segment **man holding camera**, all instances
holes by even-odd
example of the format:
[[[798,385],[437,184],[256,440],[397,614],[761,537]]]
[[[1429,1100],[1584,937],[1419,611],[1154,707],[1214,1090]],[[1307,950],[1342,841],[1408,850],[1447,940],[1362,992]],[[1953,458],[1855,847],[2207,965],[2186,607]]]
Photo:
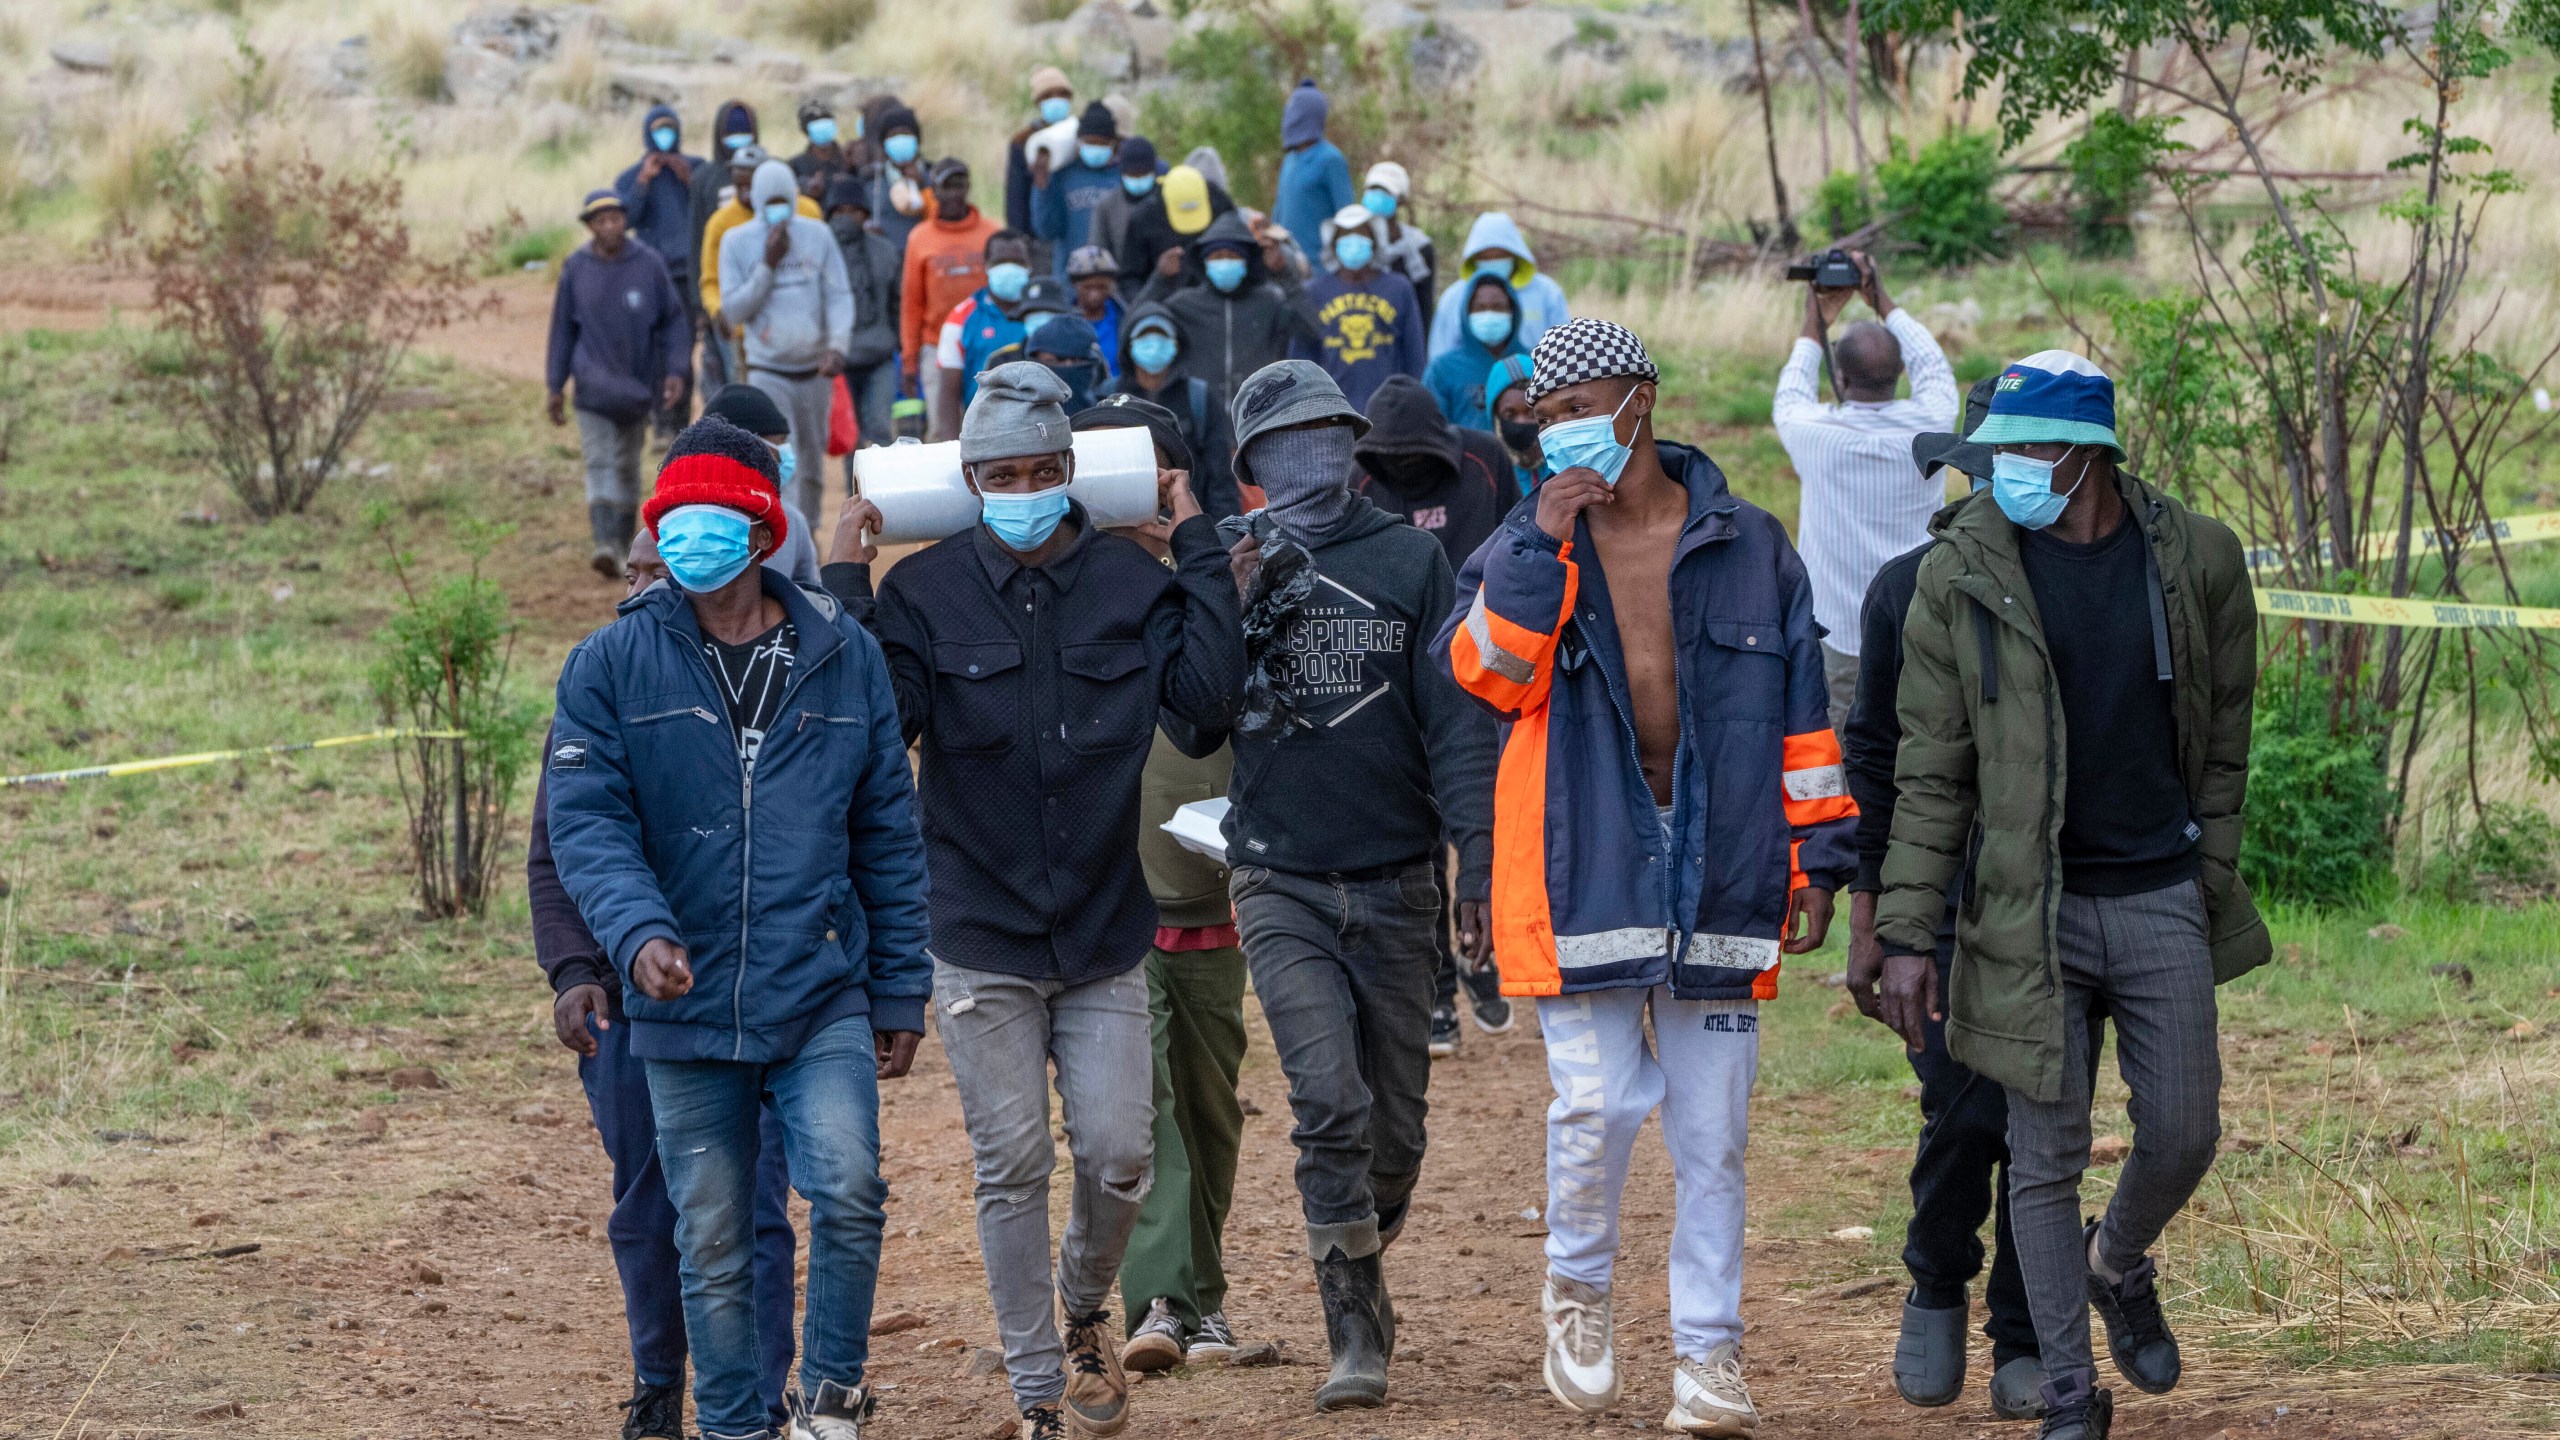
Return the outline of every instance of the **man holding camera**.
[[[1948,361],[1927,328],[1888,297],[1867,253],[1833,251],[1815,258],[1805,303],[1805,323],[1774,389],[1772,420],[1801,482],[1797,541],[1811,584],[1815,617],[1827,634],[1822,641],[1830,719],[1836,732],[1846,720],[1857,682],[1860,606],[1867,587],[1882,565],[1927,540],[1929,518],[1945,501],[1941,482],[1915,473],[1911,458],[1913,437],[1951,424],[1958,394]],[[1862,298],[1878,318],[1851,326],[1827,347],[1837,403],[1820,402],[1819,383],[1828,332],[1852,297]],[[1896,399],[1897,382],[1908,370],[1910,398]]]

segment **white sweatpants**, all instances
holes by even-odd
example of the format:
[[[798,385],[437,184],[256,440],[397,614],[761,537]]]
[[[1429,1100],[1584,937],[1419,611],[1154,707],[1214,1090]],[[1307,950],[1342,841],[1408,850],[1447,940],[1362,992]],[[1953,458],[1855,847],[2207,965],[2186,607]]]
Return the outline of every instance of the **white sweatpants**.
[[[1677,1355],[1702,1360],[1719,1344],[1739,1340],[1748,1103],[1759,1056],[1757,1001],[1678,1001],[1666,987],[1599,991],[1537,1002],[1555,1097],[1548,1111],[1548,1265],[1552,1274],[1607,1289],[1619,1246],[1619,1206],[1634,1141],[1646,1117],[1658,1107],[1675,1177],[1675,1222],[1669,1261],[1670,1318]],[[1650,1044],[1643,1025],[1649,1006],[1655,1031]]]

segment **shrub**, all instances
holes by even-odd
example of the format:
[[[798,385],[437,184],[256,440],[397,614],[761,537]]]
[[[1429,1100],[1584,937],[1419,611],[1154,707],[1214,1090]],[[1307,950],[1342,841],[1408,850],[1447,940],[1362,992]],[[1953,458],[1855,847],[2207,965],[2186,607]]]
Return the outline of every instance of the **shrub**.
[[[871,25],[877,14],[877,0],[773,0],[765,12],[767,23],[783,33],[806,42],[819,51],[828,51],[853,40]]]
[[[390,549],[390,568],[400,587],[401,608],[380,634],[371,684],[385,724],[419,732],[395,749],[420,905],[432,919],[482,914],[488,901],[514,790],[541,724],[541,707],[508,689],[515,626],[502,590],[480,575],[481,562],[500,531],[481,530],[466,537],[474,552],[469,572],[429,586],[413,580],[409,558],[391,544],[387,511],[377,508],[371,521]]]
[[[2329,687],[2323,677],[2298,669],[2277,667],[2263,672],[2256,699],[2240,870],[2261,896],[2328,907],[2372,899],[2389,874],[2388,827],[2395,805],[2383,762],[2384,728],[2360,711],[2331,716]]]
[[[1839,170],[1826,177],[1817,190],[1811,210],[1804,220],[1805,231],[1817,244],[1840,240],[1868,224],[1873,217],[1870,202],[1856,174]]]
[[[1186,146],[1211,145],[1224,159],[1237,203],[1268,209],[1280,162],[1279,126],[1286,99],[1301,77],[1314,78],[1332,101],[1327,136],[1359,164],[1380,154],[1390,128],[1388,99],[1403,89],[1396,64],[1383,47],[1365,38],[1356,12],[1341,0],[1202,0],[1192,8],[1214,15],[1176,40],[1167,61],[1173,83],[1150,90],[1142,102],[1142,131],[1153,136],[1180,136]],[[1398,123],[1398,141],[1411,143],[1421,130]],[[1414,155],[1398,155],[1412,166]]]
[[[2471,827],[2437,853],[2428,869],[2428,888],[2441,889],[2451,901],[2475,901],[2494,890],[2537,891],[2548,888],[2554,879],[2554,858],[2560,855],[2560,829],[2546,812],[2527,804],[2495,800],[2482,807]]]
[[[2176,116],[2129,117],[2117,111],[2104,109],[2094,112],[2086,130],[2063,149],[2061,160],[2067,168],[2073,228],[2082,251],[2095,255],[2123,255],[2133,247],[2130,217],[2150,193],[2154,169],[2163,154],[2188,148],[2167,138]]]
[[[547,264],[564,256],[575,246],[582,231],[566,223],[558,223],[537,228],[524,228],[520,216],[511,216],[510,223],[498,229],[492,236],[490,273],[500,273],[521,270],[529,266]]]
[[[442,103],[452,98],[447,68],[447,41],[444,32],[427,17],[412,10],[389,10],[378,15],[369,38],[370,54],[376,76],[386,94],[425,103]]]
[[[1986,132],[1952,131],[1912,154],[1899,137],[1890,143],[1888,157],[1876,166],[1875,182],[1895,237],[1914,247],[1931,266],[1947,267],[2003,252],[2007,214],[1990,192],[2002,172],[1996,139]]]
[[[236,158],[208,170],[188,148],[173,158],[160,190],[169,222],[147,240],[124,228],[148,265],[160,339],[185,360],[167,382],[191,442],[260,519],[303,510],[331,477],[418,335],[485,307],[471,298],[466,260],[430,261],[415,253],[402,213],[400,183],[391,174],[333,174],[307,155],[288,160],[262,152],[243,134]]]

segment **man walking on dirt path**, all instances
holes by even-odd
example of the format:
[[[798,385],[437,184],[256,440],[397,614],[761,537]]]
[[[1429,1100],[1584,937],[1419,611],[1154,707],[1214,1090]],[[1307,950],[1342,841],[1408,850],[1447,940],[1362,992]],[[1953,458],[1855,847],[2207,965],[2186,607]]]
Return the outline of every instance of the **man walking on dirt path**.
[[[1964,1393],[1970,1284],[1985,1266],[1979,1231],[1986,1216],[1993,1216],[1997,1248],[1984,1293],[1993,1366],[1989,1389],[1994,1412],[2008,1420],[2040,1417],[2044,1374],[2010,1220],[2006,1091],[1948,1055],[1943,1019],[1932,1019],[1910,1062],[1920,1086],[1921,1128],[1909,1176],[1912,1206],[1902,1258],[1914,1282],[1905,1299],[1893,1365],[1894,1386],[1904,1401],[1923,1408],[1950,1405]],[[1882,1020],[1876,988],[1885,960],[1876,935],[1876,907],[1897,799],[1894,771],[1902,734],[1898,708],[1905,622],[1921,562],[1936,543],[1929,540],[1886,563],[1868,587],[1861,610],[1857,691],[1842,736],[1846,782],[1859,807],[1857,877],[1852,883],[1847,992],[1863,1015]],[[1942,465],[1989,483],[1992,452],[1961,440],[1986,418],[1996,379],[1975,385],[1958,432],[1925,432],[1911,441],[1918,470],[1935,486]],[[1939,993],[1944,994],[1953,957],[1956,905],[1949,903],[1938,922],[1934,960]],[[1961,871],[1947,893],[1961,897],[1965,882]]]
[[[644,157],[618,175],[613,186],[628,213],[631,237],[658,253],[679,293],[685,295],[690,334],[700,328],[693,281],[698,248],[690,212],[691,187],[696,168],[708,164],[702,157],[686,155],[681,151],[682,125],[676,109],[665,105],[652,105],[643,119]],[[680,396],[675,403],[660,407],[653,416],[653,425],[662,442],[669,442],[690,418]]]
[[[1313,1398],[1319,1411],[1384,1405],[1396,1325],[1382,1258],[1404,1226],[1425,1150],[1435,931],[1444,904],[1434,860],[1447,844],[1458,848],[1458,945],[1470,965],[1485,958],[1493,735],[1420,646],[1452,602],[1451,567],[1435,539],[1353,493],[1354,445],[1370,428],[1321,366],[1285,359],[1246,378],[1233,404],[1238,479],[1268,495],[1268,507],[1227,524],[1245,602],[1250,670],[1225,831],[1235,909],[1255,987],[1290,1087],[1297,1180],[1333,1367]]]
[[[856,317],[843,256],[831,231],[799,193],[789,165],[769,159],[757,168],[753,183],[754,218],[729,231],[719,246],[721,318],[739,333],[746,381],[769,394],[789,420],[791,444],[797,456],[786,497],[798,514],[814,523],[823,513],[826,443],[836,375],[841,373]]]
[[[691,333],[684,302],[656,251],[630,241],[625,205],[614,190],[600,189],[589,193],[580,213],[592,239],[564,260],[554,296],[546,363],[546,413],[553,426],[566,424],[572,380],[593,546],[591,565],[600,575],[619,579],[640,504],[640,465],[651,413],[674,408],[683,398],[689,375]]]
[[[1698,1436],[1750,1436],[1758,1426],[1739,1351],[1747,1107],[1758,1061],[1758,1002],[1773,996],[1780,956],[1822,946],[1834,892],[1852,876],[1855,807],[1844,791],[1839,746],[1826,718],[1819,642],[1804,568],[1775,518],[1736,497],[1705,453],[1654,436],[1658,370],[1632,332],[1586,317],[1541,336],[1528,388],[1551,478],[1461,570],[1459,603],[1435,642],[1461,685],[1507,722],[1495,818],[1495,946],[1508,994],[1536,996],[1556,1098],[1549,1110],[1545,1383],[1561,1403],[1589,1415],[1617,1406],[1622,1392],[1611,1329],[1619,1205],[1634,1139],[1657,1106],[1677,1188],[1669,1280],[1676,1367],[1666,1428]]]
[[[1871,579],[1886,561],[1926,541],[1929,517],[1944,503],[1944,488],[1934,473],[1915,473],[1911,452],[1913,438],[1954,420],[1958,397],[1953,372],[1930,330],[1888,296],[1868,254],[1851,252],[1863,280],[1856,288],[1806,288],[1804,326],[1780,374],[1773,397],[1772,423],[1800,480],[1799,538],[1820,625],[1833,727],[1845,724],[1860,669],[1860,605]],[[1850,326],[1834,342],[1825,339],[1851,297],[1863,298],[1879,319]],[[1823,405],[1818,390],[1827,345],[1839,403]],[[1907,370],[1912,385],[1909,399],[1896,399],[1895,387]]]
[[[709,163],[692,166],[688,202],[687,272],[694,286],[689,302],[695,305],[694,318],[704,340],[703,391],[708,394],[744,375],[733,373],[724,339],[711,321],[717,307],[707,304],[700,292],[703,281],[716,269],[717,250],[706,246],[706,233],[713,217],[747,187],[734,174],[739,152],[758,143],[758,122],[754,110],[741,100],[730,100],[715,109],[712,151]]]
[[[975,1160],[977,1233],[1023,1440],[1115,1434],[1128,1424],[1128,1389],[1106,1303],[1151,1180],[1152,1067],[1145,960],[1160,919],[1139,862],[1140,783],[1160,714],[1209,732],[1231,723],[1243,671],[1236,593],[1213,525],[1201,516],[1182,471],[1158,471],[1158,502],[1170,512],[1173,570],[1123,536],[1100,532],[1067,488],[1075,471],[1065,383],[1045,367],[1023,360],[988,370],[959,430],[963,475],[984,506],[980,523],[900,561],[880,591],[874,621],[891,664],[905,737],[921,744],[920,791],[932,880],[934,1002]],[[1049,1130],[1051,1065],[1066,1124],[1074,1178],[1065,1237],[1052,1255],[1048,1195],[1055,1158]],[[829,566],[842,593],[859,596],[869,580]],[[877,515],[858,500],[847,524]]]
[[[633,1395],[624,1403],[623,1440],[684,1440],[683,1395],[686,1347],[675,1212],[656,1150],[656,1126],[647,1086],[646,1063],[632,1053],[620,979],[561,883],[549,841],[547,771],[538,772],[528,847],[527,877],[536,959],[552,986],[554,1035],[574,1054],[594,1125],[612,1166],[614,1207],[606,1227],[622,1290],[634,1372]],[[756,1178],[753,1287],[760,1354],[759,1391],[772,1427],[788,1422],[785,1396],[793,1351],[796,1239],[788,1214],[788,1183],[781,1121],[769,1103],[760,1112]],[[626,600],[669,577],[651,536],[645,529],[632,537],[626,565]]]
[[[2238,873],[2258,643],[2251,580],[2235,535],[2120,469],[2112,381],[2081,355],[2047,350],[2010,365],[1997,380],[1987,419],[1966,438],[1994,451],[1992,485],[1937,514],[1904,627],[1896,808],[1878,912],[1884,1019],[1917,1051],[1942,1017],[1952,1057],[2008,1088],[2011,1220],[2046,1371],[2044,1440],[2101,1440],[2111,1426],[2112,1394],[2096,1385],[2087,1311],[2100,1310],[2117,1373],[2146,1393],[2168,1392],[2181,1377],[2180,1351],[2163,1318],[2150,1246],[2193,1193],[2216,1155],[2220,1083],[2215,987],[2269,959],[2271,940]],[[2114,1024],[2136,1142],[2102,1218],[2082,1225],[2078,1185],[2089,1160],[2091,1081],[2101,1013]],[[1931,955],[1951,885],[1971,858],[1944,996]]]
[[[672,581],[628,600],[619,619],[579,644],[564,667],[546,766],[553,857],[583,920],[623,978],[630,1050],[645,1061],[666,1187],[676,1209],[698,1427],[707,1440],[766,1440],[777,1435],[758,1389],[758,1330],[750,1251],[758,1111],[768,1100],[780,1116],[791,1183],[810,1203],[809,1289],[794,1440],[857,1440],[873,1399],[863,1382],[887,1188],[879,1173],[878,1084],[911,1068],[929,982],[924,850],[889,671],[875,641],[832,600],[756,563],[790,524],[769,446],[722,420],[706,417],[681,435],[644,512]]]

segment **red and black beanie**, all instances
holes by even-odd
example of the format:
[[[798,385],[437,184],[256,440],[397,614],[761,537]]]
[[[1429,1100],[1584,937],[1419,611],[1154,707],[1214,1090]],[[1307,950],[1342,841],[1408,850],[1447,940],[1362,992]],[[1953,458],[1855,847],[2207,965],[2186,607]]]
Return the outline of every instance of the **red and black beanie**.
[[[774,449],[760,438],[717,416],[707,415],[680,432],[657,476],[654,494],[641,507],[641,519],[655,537],[661,515],[682,505],[709,504],[734,509],[770,526],[777,549],[788,534],[789,520],[778,490],[779,464]]]

